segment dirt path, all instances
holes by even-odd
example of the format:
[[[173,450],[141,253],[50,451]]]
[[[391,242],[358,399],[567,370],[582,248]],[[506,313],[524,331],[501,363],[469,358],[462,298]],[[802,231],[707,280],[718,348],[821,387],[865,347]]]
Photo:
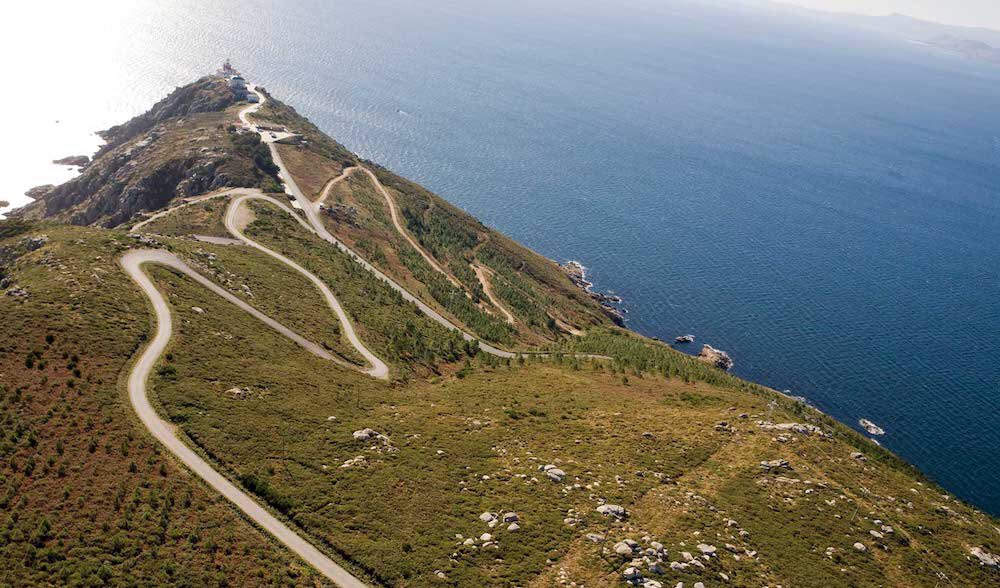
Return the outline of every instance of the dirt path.
[[[505,316],[508,324],[515,325],[515,319],[512,313],[494,296],[491,285],[490,278],[493,273],[478,263],[470,264],[482,286],[484,293],[494,307],[500,310]]]
[[[389,372],[387,365],[366,347],[357,334],[349,317],[326,283],[300,265],[288,258],[250,239],[242,232],[245,228],[247,221],[246,215],[241,213],[242,204],[249,200],[262,200],[278,206],[296,218],[300,218],[291,209],[275,199],[265,195],[245,194],[234,198],[229,205],[225,217],[225,226],[232,235],[246,244],[280,261],[306,277],[319,290],[328,306],[338,318],[342,329],[349,341],[371,366],[363,371],[369,375],[387,381]]]
[[[354,173],[362,169],[358,166],[353,166],[344,169],[340,175],[332,179],[326,184],[317,200],[315,201],[315,205],[323,204],[328,197],[331,190],[334,186]]]
[[[160,264],[180,271],[209,290],[248,313],[316,356],[350,368],[357,369],[262,313],[191,268],[175,255],[165,250],[133,250],[123,254],[120,265],[149,299],[153,307],[157,325],[156,335],[140,356],[129,375],[128,389],[131,402],[140,419],[158,441],[195,473],[239,508],[242,512],[333,582],[344,588],[362,588],[367,585],[340,566],[279,520],[221,474],[177,437],[173,426],[159,418],[148,399],[147,382],[157,360],[164,351],[172,334],[172,317],[166,300],[142,268],[146,264]],[[266,201],[289,213],[301,226],[341,250],[440,325],[460,332],[466,341],[476,341],[483,352],[505,358],[516,358],[519,354],[497,348],[478,340],[452,323],[362,258],[326,230],[318,213],[318,203],[325,199],[333,185],[359,170],[365,172],[386,199],[396,230],[438,271],[445,275],[457,286],[462,287],[430,257],[402,227],[394,200],[372,171],[362,167],[349,168],[328,183],[318,201],[314,203],[305,197],[284,165],[273,142],[293,134],[285,132],[274,138],[250,122],[249,115],[258,110],[267,98],[251,87],[261,101],[239,111],[239,119],[247,127],[259,132],[263,141],[268,145],[288,194],[295,198],[305,215],[305,220],[281,201],[252,188],[233,188],[190,199],[179,205],[156,213],[133,226],[130,232],[135,233],[154,221],[188,206],[214,198],[235,196],[226,211],[225,224],[228,231],[242,243],[275,258],[302,274],[315,285],[339,320],[350,342],[372,366],[362,371],[380,379],[388,379],[388,367],[363,344],[342,307],[324,282],[290,259],[248,238],[243,232],[252,219],[244,205],[248,200]],[[513,317],[493,296],[482,268],[476,269],[489,299],[513,321]],[[578,357],[611,359],[600,355],[578,354]]]

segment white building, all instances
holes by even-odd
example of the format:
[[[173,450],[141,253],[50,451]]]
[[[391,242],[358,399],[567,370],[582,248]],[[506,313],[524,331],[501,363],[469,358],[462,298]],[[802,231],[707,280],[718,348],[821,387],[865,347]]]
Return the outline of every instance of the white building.
[[[233,91],[238,93],[242,93],[246,92],[246,81],[241,75],[235,75],[229,78],[229,83],[230,87]]]

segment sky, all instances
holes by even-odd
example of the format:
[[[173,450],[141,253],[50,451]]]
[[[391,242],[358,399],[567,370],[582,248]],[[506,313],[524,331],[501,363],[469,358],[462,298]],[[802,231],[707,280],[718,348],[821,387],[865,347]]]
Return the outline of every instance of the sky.
[[[1000,0],[778,0],[782,2],[820,10],[876,15],[899,13],[918,18],[948,24],[991,28],[1000,30]]]

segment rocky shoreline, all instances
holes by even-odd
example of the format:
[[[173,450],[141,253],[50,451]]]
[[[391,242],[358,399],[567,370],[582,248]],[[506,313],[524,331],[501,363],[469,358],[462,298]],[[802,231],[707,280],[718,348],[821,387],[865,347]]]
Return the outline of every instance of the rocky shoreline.
[[[615,306],[622,303],[622,299],[617,295],[599,293],[593,291],[593,284],[586,279],[586,267],[574,259],[558,265],[575,285],[586,293],[601,306],[605,313],[609,315],[615,323],[620,326],[624,326],[625,316],[625,311]]]

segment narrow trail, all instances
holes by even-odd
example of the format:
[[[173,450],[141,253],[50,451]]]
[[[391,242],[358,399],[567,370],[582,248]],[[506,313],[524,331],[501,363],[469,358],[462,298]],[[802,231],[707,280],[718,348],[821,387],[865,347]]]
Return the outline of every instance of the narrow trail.
[[[340,182],[356,172],[361,170],[361,166],[350,166],[352,167],[345,168],[339,176],[330,180],[325,186],[320,195],[314,203],[317,206],[324,203],[333,187]]]
[[[363,371],[372,377],[387,380],[389,375],[388,366],[365,346],[357,334],[349,317],[326,283],[294,261],[248,238],[242,231],[246,227],[240,226],[238,210],[245,201],[255,199],[269,202],[283,209],[309,228],[292,210],[275,199],[264,195],[248,194],[234,198],[228,207],[225,218],[225,225],[228,231],[238,239],[250,246],[280,261],[306,277],[321,293],[328,306],[338,317],[342,330],[350,342],[371,366]]]
[[[493,294],[490,278],[491,272],[478,263],[470,264],[483,288],[483,292],[490,301],[492,305],[501,311],[505,316],[508,324],[515,325],[515,319],[513,315]]]
[[[333,187],[343,180],[357,172],[361,172],[367,175],[370,180],[385,200],[390,213],[392,223],[397,232],[413,247],[432,268],[443,275],[456,287],[464,291],[464,286],[450,273],[445,270],[415,239],[401,223],[395,200],[373,172],[364,166],[353,166],[344,169],[341,174],[328,182],[313,205],[318,206],[324,203]]]
[[[125,271],[151,301],[156,317],[156,334],[134,365],[128,379],[128,390],[130,401],[141,421],[155,438],[192,471],[236,506],[252,520],[325,576],[343,588],[363,588],[367,585],[330,559],[302,537],[258,504],[256,500],[231,482],[181,440],[176,434],[173,426],[159,417],[148,399],[147,382],[157,360],[164,352],[173,332],[172,316],[167,301],[142,269],[144,264],[153,263],[169,267],[183,273],[222,298],[244,310],[316,356],[333,361],[339,361],[321,347],[307,340],[258,311],[191,268],[173,254],[164,250],[132,250],[123,255],[120,262]]]
[[[481,350],[495,356],[505,358],[516,358],[518,354],[500,349],[479,340],[450,321],[363,258],[334,236],[327,230],[319,215],[318,206],[305,196],[292,177],[274,144],[280,138],[271,138],[268,131],[258,131],[263,141],[269,146],[272,158],[279,169],[279,176],[283,182],[287,193],[294,198],[301,208],[311,228],[319,237],[347,254],[365,269],[396,291],[406,300],[413,303],[429,318],[450,330],[459,331],[465,341],[477,341]],[[239,118],[248,128],[257,129],[255,125],[249,121],[249,115],[258,110],[266,102],[266,97],[254,87],[248,86],[259,98],[259,102],[240,111]],[[376,176],[364,168],[360,168],[368,173],[377,187],[382,187]],[[290,132],[283,135],[291,136]]]
[[[183,273],[207,289],[246,312],[316,356],[352,369],[358,369],[259,311],[190,267],[174,254],[163,249],[137,249],[126,252],[119,261],[123,269],[151,301],[156,319],[156,335],[142,352],[129,374],[128,391],[133,408],[150,433],[186,466],[229,500],[247,516],[334,583],[344,588],[364,588],[366,584],[318,550],[305,539],[266,510],[252,497],[232,483],[183,442],[172,425],[159,417],[148,399],[147,383],[158,358],[163,354],[173,333],[173,324],[169,304],[142,268],[147,264],[162,265]],[[365,260],[327,231],[318,212],[319,204],[325,200],[334,185],[357,171],[363,171],[387,201],[395,228],[424,258],[430,265],[457,286],[462,287],[402,227],[394,200],[372,171],[360,166],[348,168],[327,184],[318,200],[313,203],[303,194],[282,161],[274,142],[295,135],[258,129],[248,118],[266,102],[265,96],[254,88],[249,87],[261,100],[239,112],[239,118],[246,128],[256,131],[268,146],[286,190],[302,209],[305,219],[279,200],[252,188],[231,188],[190,199],[181,204],[158,212],[135,224],[129,232],[136,233],[152,222],[186,207],[212,199],[235,196],[226,210],[224,224],[231,235],[241,243],[265,253],[300,273],[316,286],[331,310],[337,317],[349,341],[372,367],[359,370],[378,379],[388,379],[388,367],[363,344],[342,306],[324,282],[297,263],[249,238],[243,233],[245,220],[239,213],[242,206],[250,200],[265,201],[286,211],[305,229],[336,247],[420,309],[425,315],[446,328],[460,332],[465,341],[475,341],[483,352],[503,358],[514,358],[525,354],[506,351],[480,341],[454,324]],[[493,297],[484,268],[474,266],[488,298],[513,322],[513,316]],[[611,359],[603,355],[575,354],[580,358]],[[544,358],[548,353],[530,353]]]

